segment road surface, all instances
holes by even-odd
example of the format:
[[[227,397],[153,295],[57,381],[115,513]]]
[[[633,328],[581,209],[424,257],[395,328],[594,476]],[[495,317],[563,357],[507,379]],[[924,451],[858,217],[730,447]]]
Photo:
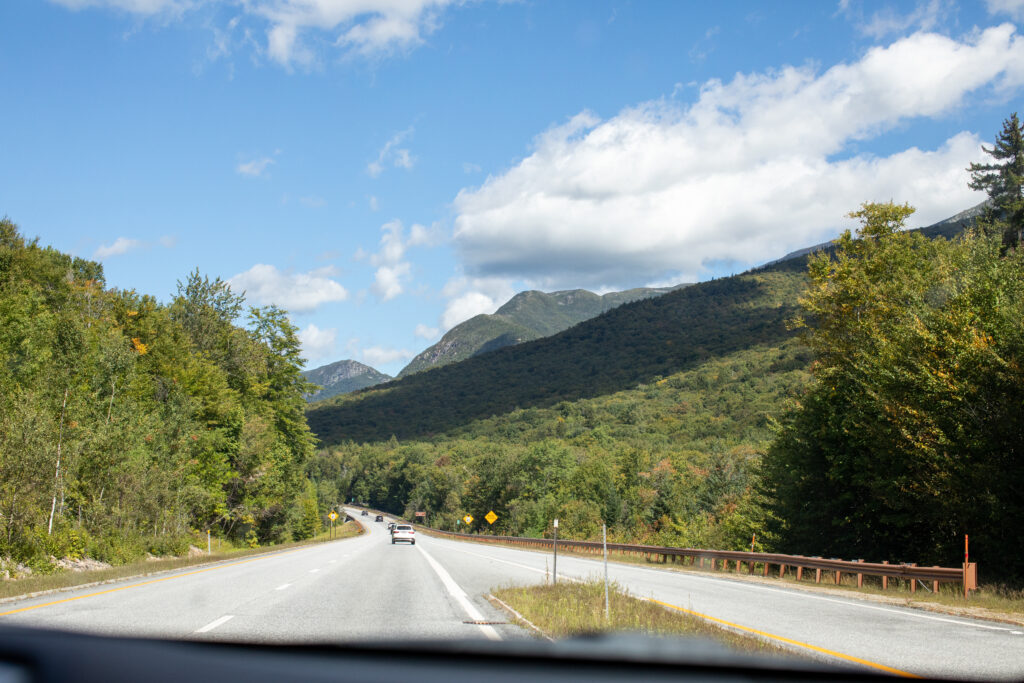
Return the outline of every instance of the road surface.
[[[417,534],[417,545],[392,545],[384,525],[359,516],[368,532],[362,536],[118,583],[0,604],[0,622],[104,634],[277,642],[307,642],[433,638],[506,640],[530,637],[483,597],[498,586],[535,584],[545,581],[553,567],[549,553],[456,541]],[[825,660],[897,673],[976,679],[1024,678],[1024,629],[999,623],[975,620],[706,575],[611,563],[610,578],[634,594],[699,613],[788,642],[792,648]],[[601,561],[563,556],[558,561],[559,576],[566,581],[600,576]]]

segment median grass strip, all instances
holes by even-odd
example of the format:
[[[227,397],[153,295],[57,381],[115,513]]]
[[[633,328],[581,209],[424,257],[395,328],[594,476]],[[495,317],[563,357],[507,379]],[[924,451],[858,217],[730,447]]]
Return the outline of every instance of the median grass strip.
[[[0,581],[0,600],[29,597],[46,593],[92,585],[103,584],[130,578],[142,577],[183,568],[288,549],[332,540],[328,530],[308,540],[254,548],[235,548],[189,557],[173,557],[142,561],[95,570],[78,572],[68,570],[46,575],[37,575],[15,580]],[[333,541],[355,536],[362,533],[362,527],[354,520],[335,527]]]
[[[605,618],[604,585],[601,581],[594,582],[549,584],[525,587],[509,587],[493,591],[494,596],[505,602],[544,634],[554,639],[578,635],[617,631],[639,632],[648,634],[699,637],[713,640],[732,650],[761,655],[793,656],[792,651],[761,639],[725,629],[694,616],[670,610],[651,602],[633,596],[616,584],[611,584],[609,593],[610,619]]]

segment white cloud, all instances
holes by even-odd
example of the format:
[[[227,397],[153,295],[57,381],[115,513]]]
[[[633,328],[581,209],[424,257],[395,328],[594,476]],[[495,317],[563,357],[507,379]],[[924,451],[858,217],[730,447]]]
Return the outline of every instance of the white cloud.
[[[134,14],[149,15],[168,14],[179,15],[194,4],[188,0],[52,0],[50,1],[73,10],[80,10],[88,8],[110,8],[129,12]]]
[[[176,246],[179,238],[175,235],[164,235],[159,238],[160,245],[166,248],[172,248]]]
[[[330,266],[303,273],[289,273],[278,270],[275,266],[264,264],[256,264],[246,271],[238,274],[229,279],[229,283],[235,291],[245,290],[247,296],[260,304],[274,304],[292,312],[311,311],[323,304],[347,299],[348,293],[344,287],[330,277],[338,272]]]
[[[464,172],[468,174],[477,173],[482,172],[482,167],[476,163],[468,162],[463,162],[462,167]]]
[[[462,322],[482,313],[492,314],[515,294],[516,290],[511,280],[504,278],[477,278],[457,277],[449,281],[441,292],[448,300],[440,320],[442,329],[447,330]]]
[[[395,298],[403,292],[403,284],[411,275],[411,267],[409,263],[403,262],[392,266],[384,265],[377,268],[372,288],[375,294],[385,301]]]
[[[428,341],[432,341],[438,337],[440,333],[439,329],[434,327],[430,327],[424,324],[417,324],[414,331],[414,335],[417,337],[422,338]]]
[[[388,164],[408,170],[412,168],[415,162],[415,158],[411,156],[408,149],[397,147],[412,134],[413,128],[411,127],[398,133],[385,143],[378,154],[378,158],[367,165],[367,171],[371,177],[378,177]],[[377,203],[374,197],[373,204]]]
[[[345,54],[373,58],[417,47],[440,26],[441,14],[453,0],[246,0],[229,4],[245,18],[242,43],[253,43],[253,33],[266,33],[266,46],[256,45],[258,53],[263,53],[289,69],[294,63],[310,67],[319,61],[318,52],[329,49],[338,50]],[[188,12],[219,5],[219,0],[50,0],[71,9],[104,8],[125,11],[145,17],[158,16],[182,17]],[[214,30],[215,41],[209,52],[212,58],[231,53],[227,43],[239,21],[238,14],[228,21],[226,30]]]
[[[298,332],[298,336],[302,346],[303,354],[307,361],[316,362],[331,358],[335,355],[337,328],[322,329],[311,323]]]
[[[404,259],[408,248],[416,246],[433,246],[440,242],[440,229],[435,225],[429,228],[415,223],[410,229],[409,237],[406,238],[403,223],[398,220],[393,220],[381,226],[382,235],[377,252],[368,256],[370,263],[376,268],[374,282],[371,288],[376,296],[385,301],[395,298],[403,292],[406,284],[412,277],[411,264]],[[355,255],[357,259],[366,258],[366,253],[360,248]]]
[[[236,167],[236,172],[242,175],[257,177],[262,176],[267,167],[275,163],[273,159],[269,157],[262,157],[245,162],[239,163]]]
[[[1006,14],[1018,21],[1024,21],[1024,0],[986,0],[987,11],[991,14]]]
[[[906,14],[901,13],[891,6],[887,6],[873,13],[867,21],[859,24],[858,28],[863,34],[876,39],[880,39],[890,35],[901,33],[910,29],[929,31],[946,24],[948,18],[955,7],[949,0],[929,0],[919,2]]]
[[[406,349],[393,349],[377,346],[367,347],[360,351],[361,361],[375,368],[387,364],[401,361],[406,362],[416,354]]]
[[[1024,42],[1010,24],[972,33],[962,41],[923,32],[868,51],[858,62],[837,65],[821,73],[812,67],[787,67],[763,73],[739,74],[730,82],[707,81],[691,105],[663,100],[644,103],[603,121],[586,111],[538,136],[531,154],[508,171],[456,196],[454,238],[468,276],[529,280],[538,287],[624,285],[676,276],[693,281],[713,263],[755,265],[833,236],[842,216],[863,201],[906,200],[920,209],[915,218],[922,225],[948,216],[982,199],[966,187],[968,162],[982,158],[977,136],[960,132],[934,150],[911,149],[885,156],[850,154],[852,143],[873,138],[910,118],[942,116],[962,105],[966,95],[987,86],[1006,96],[1024,82]],[[469,311],[487,312],[486,296],[470,295],[471,288],[449,304],[444,326]]]
[[[111,256],[122,255],[131,250],[145,246],[143,241],[122,237],[118,237],[111,245],[102,245],[95,250],[92,258],[99,259],[104,259]]]
[[[378,197],[371,195],[368,200],[368,203],[370,210],[376,212],[379,207]]]
[[[318,196],[303,196],[298,199],[299,203],[310,208],[320,208],[326,206],[326,200]]]

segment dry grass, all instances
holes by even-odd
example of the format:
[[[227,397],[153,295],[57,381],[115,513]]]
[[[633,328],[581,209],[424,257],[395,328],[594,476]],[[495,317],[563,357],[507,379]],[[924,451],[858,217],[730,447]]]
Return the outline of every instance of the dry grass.
[[[642,555],[609,551],[609,560],[619,563],[656,567],[672,571],[693,572],[760,582],[770,582],[779,585],[810,590],[837,591],[860,597],[947,613],[1024,624],[1024,590],[996,584],[983,584],[965,600],[960,584],[940,584],[938,593],[930,593],[931,583],[926,587],[919,584],[916,592],[911,593],[909,581],[890,579],[887,590],[882,590],[880,577],[864,577],[862,587],[856,586],[856,574],[842,573],[840,584],[835,584],[833,572],[823,572],[821,584],[815,583],[815,570],[805,570],[800,581],[796,580],[794,568],[790,567],[784,577],[778,578],[778,566],[773,566],[769,577],[763,578],[761,565],[756,566],[754,575],[749,575],[746,566],[738,573],[734,565],[723,571],[720,564],[713,572],[708,561],[704,567],[674,562],[661,563],[660,558],[648,558]],[[569,550],[559,547],[559,555],[589,559],[599,559],[599,555]],[[505,543],[486,543],[523,550],[523,546]],[[459,538],[454,540],[482,543],[471,539]],[[545,552],[538,548],[524,548],[538,552]]]
[[[329,530],[312,539],[258,548],[236,548],[190,557],[175,557],[141,561],[124,565],[89,571],[64,571],[46,575],[35,575],[15,580],[0,581],[0,600],[56,591],[138,577],[200,565],[270,553],[311,544],[331,541]],[[334,541],[362,534],[362,528],[356,521],[350,521],[335,528]]]
[[[495,596],[505,602],[547,635],[553,638],[612,631],[628,631],[648,634],[699,637],[714,640],[732,650],[762,655],[776,655],[793,656],[791,651],[764,640],[725,629],[692,615],[667,609],[654,603],[634,597],[616,584],[611,584],[609,593],[610,619],[605,619],[604,584],[599,581],[589,582],[566,582],[526,587],[505,588],[493,591]]]

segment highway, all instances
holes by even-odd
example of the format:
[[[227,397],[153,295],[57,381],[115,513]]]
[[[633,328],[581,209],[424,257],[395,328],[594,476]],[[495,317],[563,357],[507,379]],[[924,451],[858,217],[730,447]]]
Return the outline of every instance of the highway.
[[[501,641],[532,637],[518,627],[504,623],[507,618],[483,597],[497,586],[542,583],[553,567],[549,553],[456,541],[417,534],[417,545],[392,545],[383,524],[359,517],[369,532],[359,537],[111,584],[0,604],[0,623],[122,635],[271,642],[307,642],[443,638]],[[1012,625],[962,618],[726,578],[617,563],[610,564],[610,578],[634,594],[761,632],[809,655],[829,661],[893,673],[972,679],[1019,679],[1024,677],[1024,629]],[[600,576],[600,560],[560,556],[558,562],[559,576],[566,581]]]

